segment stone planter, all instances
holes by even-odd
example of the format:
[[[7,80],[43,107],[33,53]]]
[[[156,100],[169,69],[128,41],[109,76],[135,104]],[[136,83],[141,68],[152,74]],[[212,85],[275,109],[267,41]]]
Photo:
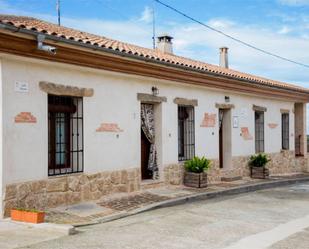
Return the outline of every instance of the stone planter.
[[[269,176],[269,169],[268,169],[265,167],[256,167],[252,166],[251,168],[250,166],[250,170],[251,178],[262,179],[268,178]]]
[[[11,219],[15,221],[25,222],[32,223],[43,223],[44,221],[45,216],[45,212],[32,211],[24,210],[12,209],[11,212]]]
[[[201,173],[197,173],[189,172],[185,171],[184,174],[184,185],[190,187],[200,188],[204,188],[207,187],[207,173],[205,172]]]

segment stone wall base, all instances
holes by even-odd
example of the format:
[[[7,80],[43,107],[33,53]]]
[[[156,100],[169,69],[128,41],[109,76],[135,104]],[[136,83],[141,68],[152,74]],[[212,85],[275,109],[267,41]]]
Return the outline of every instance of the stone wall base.
[[[99,173],[93,174],[85,174],[85,173],[51,177],[45,180],[31,181],[22,183],[10,184],[5,187],[3,207],[5,217],[8,216],[11,208],[22,208],[43,210],[62,205],[69,205],[84,201],[96,200],[105,195],[120,192],[132,192],[140,189],[140,181],[141,177],[139,168],[134,168],[132,169]]]
[[[22,208],[44,210],[62,205],[70,205],[85,201],[96,200],[105,195],[121,192],[132,192],[140,190],[141,186],[141,175],[140,168],[134,168],[125,170],[102,172],[94,174],[88,174],[84,173],[61,176],[57,176],[42,180],[11,184],[6,186],[4,192],[3,204],[4,216],[9,216],[10,209],[15,208]],[[308,172],[309,168],[309,162],[306,157],[294,157],[294,151],[282,151],[284,152],[269,154],[271,161],[267,165],[271,175],[279,175]],[[249,156],[244,157],[233,157],[231,167],[219,169],[219,160],[216,159],[212,160],[212,166],[208,173],[208,183],[215,183],[220,182],[222,177],[235,177],[237,176],[248,177],[250,173],[248,165]],[[181,163],[177,164],[166,165],[163,170],[164,183],[174,185],[183,185],[184,167]]]
[[[309,160],[304,157],[295,157],[294,151],[283,151],[279,153],[274,153],[268,154],[271,160],[266,167],[269,167],[270,175],[287,175],[297,173],[308,172],[309,168]],[[250,156],[241,156],[237,157],[232,157],[232,165],[229,167],[221,169],[219,166],[219,159],[212,159],[212,165],[208,173],[208,183],[215,183],[220,182],[222,177],[238,177],[236,176],[249,177],[250,175],[250,170],[248,164]],[[165,166],[164,171],[164,179],[167,184],[176,185],[183,184],[183,176],[184,168],[182,163],[178,164],[174,164]]]

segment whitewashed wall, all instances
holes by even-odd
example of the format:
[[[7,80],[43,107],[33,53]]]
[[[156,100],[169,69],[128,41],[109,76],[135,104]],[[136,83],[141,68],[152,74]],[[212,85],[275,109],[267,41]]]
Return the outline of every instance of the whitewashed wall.
[[[3,89],[3,83],[2,78],[3,80],[2,73],[2,61],[0,57],[0,190],[4,189],[3,188],[3,169],[4,171],[3,162],[4,162],[3,155],[4,144],[3,135],[3,93],[2,95]],[[0,214],[2,214],[2,210],[3,208],[2,203],[1,201],[0,208]],[[3,193],[4,192],[0,191],[0,200],[2,200],[2,197]]]
[[[235,105],[235,109],[232,109],[232,116],[239,116],[239,128],[232,128],[232,156],[250,155],[254,153],[254,113],[252,109],[252,104],[268,107],[265,116],[265,152],[279,152],[281,148],[281,108],[290,110],[290,135],[294,134],[294,124],[293,103],[242,95],[183,84],[136,76],[113,73],[97,70],[6,55],[0,55],[2,59],[3,85],[3,125],[4,133],[3,142],[4,146],[3,173],[5,184],[10,183],[47,178],[48,158],[47,101],[47,94],[41,91],[38,85],[41,80],[61,84],[85,87],[94,89],[94,97],[84,98],[84,172],[93,172],[136,167],[140,167],[140,104],[137,100],[137,93],[151,93],[151,87],[155,85],[159,88],[160,96],[166,96],[168,100],[162,104],[160,111],[162,115],[162,140],[160,160],[164,165],[178,162],[177,130],[177,105],[172,102],[175,97],[181,97],[191,99],[198,99],[198,105],[195,109],[196,149],[196,155],[204,155],[210,158],[218,158],[218,127],[206,128],[200,127],[205,113],[218,113],[215,103],[224,103],[224,95],[230,96],[230,103]],[[115,133],[99,133],[95,130],[103,123],[117,123],[124,131],[120,133],[118,139]],[[36,124],[20,124],[14,123],[14,117],[21,112],[30,112],[38,119]],[[23,93],[14,91],[14,82],[25,82],[29,84],[29,93]],[[240,127],[248,127],[253,139],[245,141],[240,135]],[[278,128],[271,129],[266,125],[269,123],[278,123]],[[294,150],[294,137],[290,137],[290,149]]]

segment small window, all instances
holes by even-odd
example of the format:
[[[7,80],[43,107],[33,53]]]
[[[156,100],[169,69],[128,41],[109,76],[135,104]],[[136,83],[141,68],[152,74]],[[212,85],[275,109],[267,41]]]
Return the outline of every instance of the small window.
[[[82,172],[83,170],[83,103],[82,98],[76,97],[59,96],[49,95],[48,100],[48,149],[49,153],[48,158],[48,176]]]
[[[288,150],[289,148],[289,114],[287,113],[283,113],[282,116],[282,149],[284,150]]]
[[[259,153],[264,152],[264,112],[256,111],[255,114],[255,149],[256,153]]]
[[[193,158],[195,154],[195,130],[194,125],[195,127],[194,116],[194,107],[190,106],[178,106],[178,157],[179,161],[183,161],[188,160]]]

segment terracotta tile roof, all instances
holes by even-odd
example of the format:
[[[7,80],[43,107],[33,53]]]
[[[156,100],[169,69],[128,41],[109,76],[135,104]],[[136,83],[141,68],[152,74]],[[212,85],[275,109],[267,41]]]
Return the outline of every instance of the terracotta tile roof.
[[[0,15],[0,23],[11,25],[18,28],[30,30],[78,42],[109,49],[120,52],[124,54],[130,54],[142,58],[154,60],[154,62],[159,61],[188,68],[190,68],[225,76],[231,77],[237,79],[252,81],[259,84],[264,85],[283,88],[293,90],[309,93],[309,89],[294,85],[268,79],[240,72],[230,69],[226,69],[221,67],[198,61],[170,54],[163,53],[157,50],[149,49],[104,37],[60,26],[30,17],[7,15]]]

